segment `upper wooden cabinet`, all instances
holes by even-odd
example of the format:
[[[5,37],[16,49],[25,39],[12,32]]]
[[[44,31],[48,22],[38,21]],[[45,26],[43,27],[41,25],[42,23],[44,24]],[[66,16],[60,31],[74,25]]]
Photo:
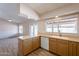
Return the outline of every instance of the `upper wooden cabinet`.
[[[32,49],[34,50],[40,47],[40,42],[39,37],[36,37],[32,39]]]

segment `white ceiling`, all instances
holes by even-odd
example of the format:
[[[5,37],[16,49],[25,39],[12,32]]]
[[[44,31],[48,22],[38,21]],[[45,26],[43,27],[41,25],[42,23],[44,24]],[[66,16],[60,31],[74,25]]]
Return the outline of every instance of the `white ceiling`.
[[[40,15],[41,15],[47,12],[52,11],[58,8],[62,7],[66,5],[68,5],[68,3],[29,3],[25,4],[27,5],[35,11]]]
[[[16,3],[9,3],[5,4],[7,3],[3,3],[1,4],[0,5],[0,18],[3,18],[7,20],[13,20],[13,21],[18,23],[23,22],[24,22],[31,19],[36,20],[34,19],[39,20],[40,17],[38,16],[44,14],[50,11],[52,11],[58,8],[63,7],[70,4],[65,3],[20,3],[22,4]]]
[[[39,16],[38,18],[38,14],[37,14],[31,9],[27,6],[17,3],[0,3],[0,18],[7,20],[5,21],[12,20],[12,22],[17,23],[28,22],[26,21],[31,19],[34,20],[38,20]]]

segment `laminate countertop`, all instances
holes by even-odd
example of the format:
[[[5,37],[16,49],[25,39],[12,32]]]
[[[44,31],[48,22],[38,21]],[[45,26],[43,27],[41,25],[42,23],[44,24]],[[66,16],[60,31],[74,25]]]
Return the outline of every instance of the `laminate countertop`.
[[[18,38],[24,40],[25,39],[29,39],[41,36],[42,37],[52,38],[57,39],[67,40],[72,41],[79,42],[79,38],[75,37],[70,37],[58,36],[46,35],[39,35],[35,36],[21,36]]]
[[[23,40],[26,39],[31,39],[37,37],[38,37],[38,35],[36,36],[20,36],[17,38]]]
[[[77,37],[67,37],[61,36],[57,36],[45,35],[40,35],[43,37],[47,37],[57,39],[67,40],[72,41],[79,42],[79,38]]]

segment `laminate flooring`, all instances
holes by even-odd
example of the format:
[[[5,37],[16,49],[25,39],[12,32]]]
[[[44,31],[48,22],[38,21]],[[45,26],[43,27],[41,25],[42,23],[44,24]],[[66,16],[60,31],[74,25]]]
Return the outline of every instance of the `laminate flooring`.
[[[40,48],[27,55],[28,56],[57,56],[54,54],[50,53],[50,52]]]

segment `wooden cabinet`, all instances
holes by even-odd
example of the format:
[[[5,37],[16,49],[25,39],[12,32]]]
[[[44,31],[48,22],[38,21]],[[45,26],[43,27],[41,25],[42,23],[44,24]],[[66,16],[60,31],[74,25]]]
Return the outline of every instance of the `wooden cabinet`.
[[[32,39],[32,49],[34,50],[40,47],[40,42],[39,37],[36,37]]]
[[[41,44],[40,44],[40,38],[42,42],[42,47],[44,47],[44,48],[49,48],[48,50],[51,52],[55,53],[55,54],[61,55],[61,56],[79,56],[79,42],[71,41],[70,40],[59,39],[58,38],[56,39],[56,38],[50,38],[48,39],[49,40],[48,43],[47,43],[46,39],[43,38],[42,40],[41,37],[33,37],[33,38],[29,38],[29,39],[20,39],[18,40],[18,48],[19,48],[18,55],[25,55],[35,50],[35,49],[39,48],[41,46]],[[47,44],[49,44],[47,45]],[[44,40],[43,40],[44,39]],[[48,46],[49,45],[49,46]]]
[[[79,56],[79,42],[75,43],[77,44],[77,56]]]
[[[60,39],[56,39],[50,38],[49,41],[49,49],[50,51],[59,55],[63,55],[64,56],[68,55],[68,41],[67,41]]]
[[[23,55],[23,48],[22,50],[23,46],[23,41],[19,39],[18,40],[18,55]]]
[[[76,42],[70,41],[69,40],[68,47],[68,55],[71,56],[76,56],[77,52],[76,47]]]
[[[27,40],[23,40],[23,54],[25,55],[31,52],[32,50],[32,39],[25,39]]]
[[[59,55],[66,56],[74,56],[78,55],[79,57],[79,43],[77,42],[67,40],[59,39],[50,38],[49,41],[49,51],[55,53]]]
[[[32,51],[32,39],[25,39],[23,40],[19,39],[18,42],[18,46],[19,52],[18,50],[18,55],[25,55]]]
[[[55,53],[57,53],[57,50],[56,52],[57,48],[56,43],[57,45],[56,39],[50,38],[49,41],[49,51]]]
[[[34,38],[24,39],[19,39],[18,42],[18,51],[19,49],[18,54],[19,55],[26,55],[36,49],[40,47],[40,41],[39,37],[32,37]]]
[[[68,41],[60,39],[57,39],[56,43],[57,41],[57,54],[59,55],[63,55],[64,56],[68,55]]]

